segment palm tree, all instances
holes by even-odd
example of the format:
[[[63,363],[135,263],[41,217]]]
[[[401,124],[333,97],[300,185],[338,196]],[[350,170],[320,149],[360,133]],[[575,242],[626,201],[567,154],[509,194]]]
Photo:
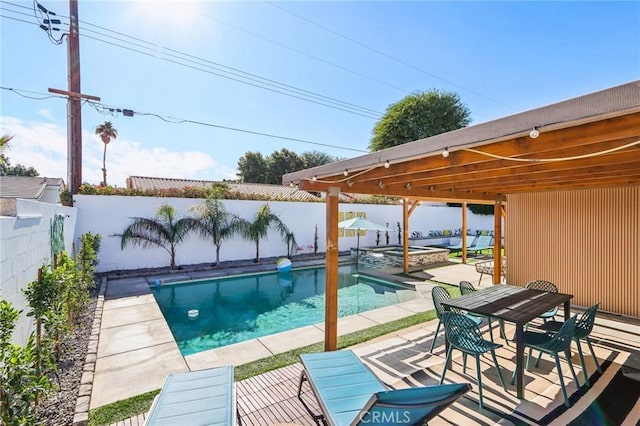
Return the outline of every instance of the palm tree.
[[[106,153],[107,145],[110,143],[111,139],[117,139],[117,130],[113,126],[111,122],[107,121],[97,126],[95,132],[96,135],[99,135],[104,145],[103,160],[103,166],[102,170],[103,174],[103,185],[107,186],[106,160]]]
[[[220,261],[220,249],[224,240],[229,238],[238,231],[241,219],[225,210],[223,203],[217,198],[209,197],[201,204],[193,206],[189,209],[198,215],[198,223],[196,226],[199,231],[201,236],[205,238],[211,238],[216,248],[215,259],[215,265],[219,267]]]
[[[114,234],[113,236],[121,237],[121,249],[123,249],[129,244],[140,246],[145,249],[154,246],[161,247],[169,253],[171,258],[171,269],[176,269],[175,259],[176,251],[176,247],[184,240],[187,235],[197,224],[197,220],[189,217],[185,217],[178,220],[175,219],[176,211],[174,207],[168,204],[163,204],[158,209],[155,218],[148,218],[136,217],[130,218],[134,221],[126,228],[122,234]]]
[[[272,212],[267,203],[259,208],[252,223],[241,218],[238,225],[238,230],[245,239],[249,241],[254,241],[256,245],[256,255],[255,262],[260,262],[259,249],[259,243],[261,239],[266,237],[269,229],[273,227],[279,232],[285,242],[293,240],[293,235],[286,225],[282,222],[280,218]]]
[[[6,134],[1,136],[0,137],[0,154],[5,152],[4,151],[10,148],[10,144],[9,143],[13,138],[15,136]],[[6,161],[4,155],[0,155],[0,164],[2,164]]]

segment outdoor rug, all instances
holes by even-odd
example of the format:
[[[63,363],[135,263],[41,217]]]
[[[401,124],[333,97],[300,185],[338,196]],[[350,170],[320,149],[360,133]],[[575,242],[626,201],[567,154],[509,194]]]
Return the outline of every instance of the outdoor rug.
[[[504,345],[496,351],[502,375],[507,386],[507,393],[503,390],[490,355],[481,358],[484,409],[479,409],[475,359],[468,357],[466,375],[463,371],[461,352],[453,350],[452,368],[447,371],[445,382],[469,382],[473,389],[429,424],[484,425],[636,425],[640,424],[640,337],[637,333],[615,332],[600,327],[597,334],[595,329],[590,337],[603,372],[599,374],[586,344],[582,345],[591,386],[585,386],[581,365],[574,342],[572,362],[580,384],[576,385],[566,360],[561,361],[562,371],[571,406],[565,407],[554,359],[544,354],[538,368],[534,366],[537,354],[534,350],[529,371],[525,372],[525,400],[518,400],[515,385],[510,385],[511,375],[515,367],[515,347],[512,341],[508,347],[495,328],[496,342]],[[443,371],[446,354],[442,329],[433,355],[430,351],[435,324],[429,328],[421,328],[398,334],[396,338],[362,346],[354,350],[385,383],[395,388],[402,388],[437,384]],[[513,329],[507,328],[507,336],[513,336]]]

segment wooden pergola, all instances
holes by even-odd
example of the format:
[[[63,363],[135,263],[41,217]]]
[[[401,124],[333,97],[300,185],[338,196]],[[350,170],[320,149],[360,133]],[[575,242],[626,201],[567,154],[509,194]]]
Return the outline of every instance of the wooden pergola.
[[[431,200],[494,205],[494,236],[498,246],[503,236],[502,221],[508,196],[512,194],[563,190],[619,187],[640,185],[640,80],[627,84],[518,114],[342,161],[285,175],[282,183],[296,185],[301,189],[326,193],[326,263],[327,267],[325,345],[326,350],[335,350],[337,342],[338,197],[341,192],[390,196],[403,198],[404,245],[407,258],[409,216],[421,200]],[[501,250],[494,250],[494,284],[500,281]]]

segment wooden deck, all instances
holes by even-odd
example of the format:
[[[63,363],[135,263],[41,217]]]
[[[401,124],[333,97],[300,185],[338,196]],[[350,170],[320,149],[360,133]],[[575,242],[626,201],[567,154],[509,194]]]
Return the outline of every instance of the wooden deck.
[[[304,425],[316,425],[303,405],[297,397],[299,378],[302,367],[300,363],[292,365],[241,381],[237,383],[237,403],[243,425],[287,424]],[[302,397],[313,412],[320,413],[317,402],[309,387],[308,383],[304,383]]]
[[[243,425],[291,425],[311,426],[316,424],[297,397],[297,392],[300,372],[302,368],[301,363],[292,365],[241,381],[236,382],[237,406],[240,416]],[[304,383],[302,396],[305,402],[314,413],[320,413],[316,400],[310,389],[309,384]],[[146,413],[116,423],[111,426],[143,426]]]

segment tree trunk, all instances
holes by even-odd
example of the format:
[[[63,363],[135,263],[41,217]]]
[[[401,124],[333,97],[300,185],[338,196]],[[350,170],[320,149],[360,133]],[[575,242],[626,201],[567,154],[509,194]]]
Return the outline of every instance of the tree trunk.
[[[216,267],[219,267],[220,263],[219,256],[221,245],[216,245]]]
[[[102,170],[103,174],[103,183],[105,187],[107,186],[107,182],[106,163],[106,155],[107,145],[108,144],[104,143],[103,160],[103,166]]]
[[[259,239],[257,239],[256,242],[256,263],[260,261],[259,252]]]
[[[171,254],[171,270],[172,270],[176,269],[175,258],[175,248],[173,247],[171,247],[170,256]]]

